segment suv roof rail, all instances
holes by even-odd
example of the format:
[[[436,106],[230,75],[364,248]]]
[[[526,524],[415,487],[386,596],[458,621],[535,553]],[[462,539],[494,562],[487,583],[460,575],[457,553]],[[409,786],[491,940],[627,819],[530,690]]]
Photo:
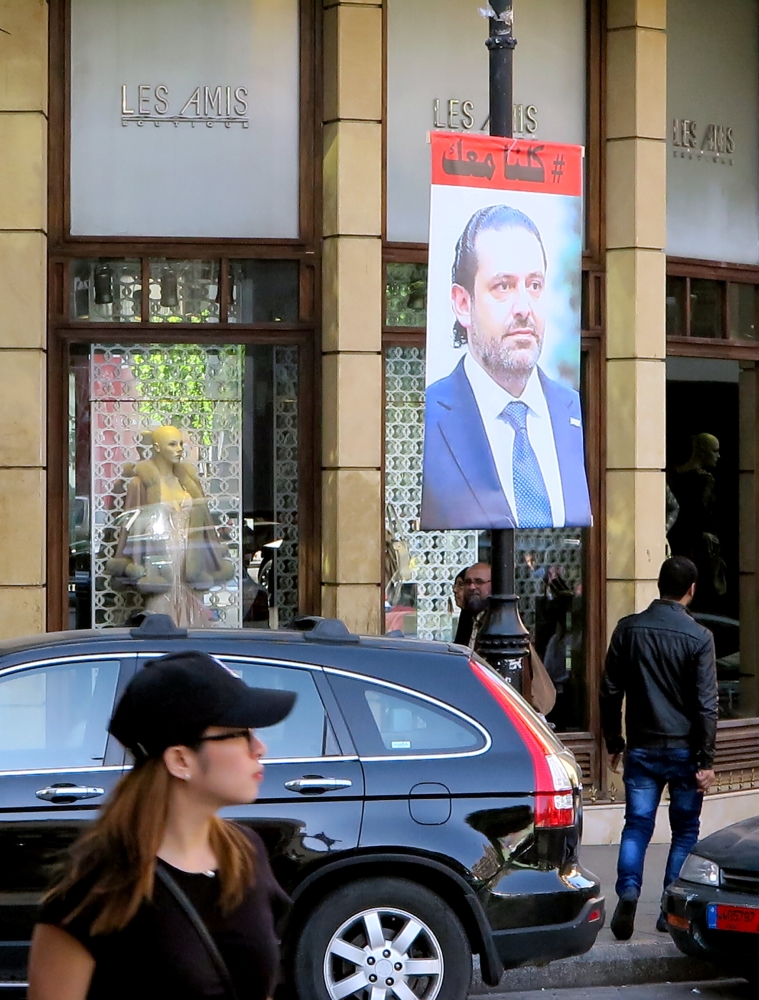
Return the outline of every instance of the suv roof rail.
[[[350,632],[344,622],[339,619],[324,618],[316,622],[313,628],[304,633],[304,640],[317,642],[334,643],[344,643],[359,644],[360,636]]]
[[[176,625],[170,615],[154,613],[147,613],[138,626],[130,630],[131,637],[136,638],[164,639],[173,638],[186,638],[188,634],[187,629]]]

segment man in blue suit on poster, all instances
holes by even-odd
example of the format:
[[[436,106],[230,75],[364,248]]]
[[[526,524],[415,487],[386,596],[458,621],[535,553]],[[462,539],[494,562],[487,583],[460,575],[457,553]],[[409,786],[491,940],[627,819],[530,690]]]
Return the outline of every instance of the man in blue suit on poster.
[[[478,210],[470,219],[458,241],[452,271],[452,304],[455,317],[454,340],[457,347],[467,345],[467,352],[452,373],[427,387],[426,395],[424,466],[421,526],[425,529],[469,528],[490,529],[542,527],[583,527],[592,523],[584,457],[581,405],[578,392],[549,378],[538,364],[545,338],[545,291],[547,263],[543,241],[535,222],[522,212],[504,204]]]

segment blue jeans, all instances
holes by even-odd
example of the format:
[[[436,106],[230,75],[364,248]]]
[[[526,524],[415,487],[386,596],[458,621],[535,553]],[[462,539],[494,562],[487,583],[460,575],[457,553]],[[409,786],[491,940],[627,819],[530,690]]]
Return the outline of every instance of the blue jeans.
[[[656,813],[664,787],[668,784],[670,797],[669,816],[672,838],[664,879],[665,888],[678,877],[682,864],[698,840],[703,793],[698,791],[695,775],[697,770],[691,751],[687,749],[631,749],[625,754],[624,779],[626,796],[625,825],[622,835],[618,863],[617,896],[639,896],[641,889],[645,854],[654,830]]]

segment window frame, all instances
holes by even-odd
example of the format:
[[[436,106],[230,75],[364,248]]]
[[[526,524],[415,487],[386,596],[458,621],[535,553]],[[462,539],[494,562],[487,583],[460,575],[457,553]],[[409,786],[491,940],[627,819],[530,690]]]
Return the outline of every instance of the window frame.
[[[50,0],[48,219],[48,330],[47,533],[48,573],[47,629],[59,631],[68,627],[68,498],[67,379],[70,345],[100,342],[165,343],[201,343],[219,339],[231,343],[299,346],[299,527],[300,531],[299,598],[301,614],[320,611],[320,454],[319,288],[321,261],[321,103],[319,45],[322,8],[311,0],[300,0],[300,107],[299,236],[295,239],[154,238],[84,237],[70,235],[70,53],[71,0]],[[238,259],[291,259],[299,264],[298,321],[293,323],[163,324],[146,322],[146,306],[148,258],[219,260],[222,266],[221,298],[227,302],[230,272],[223,262]],[[142,257],[142,322],[76,323],[70,317],[71,267],[75,259]]]
[[[759,751],[759,716],[752,719],[727,719],[718,721],[715,766],[717,777],[716,792],[756,787],[755,764]],[[684,335],[667,337],[667,357],[690,357],[721,360],[731,360],[759,362],[759,338],[755,341],[731,339],[727,336],[729,329],[729,317],[725,315],[722,338],[697,338]],[[759,265],[750,265],[718,262],[669,256],[667,260],[667,277],[693,278],[756,285],[759,304]],[[759,525],[759,490],[754,515],[754,525]],[[746,772],[750,772],[750,778],[743,778]]]

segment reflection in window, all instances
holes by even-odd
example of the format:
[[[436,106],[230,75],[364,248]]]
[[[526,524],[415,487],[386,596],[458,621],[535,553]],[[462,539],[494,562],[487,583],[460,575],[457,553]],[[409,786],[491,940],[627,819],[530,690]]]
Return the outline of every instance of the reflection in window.
[[[220,290],[218,261],[178,260],[163,259],[149,261],[149,321],[153,323],[217,323],[219,319]]]
[[[228,321],[238,323],[295,322],[298,318],[299,266],[297,261],[279,260],[232,260],[230,264],[230,296]]]
[[[71,320],[78,322],[141,322],[141,299],[142,285],[140,260],[119,260],[100,258],[101,259],[73,261],[71,269]]]
[[[722,336],[723,324],[723,295],[724,287],[723,283],[717,281],[704,279],[690,279],[691,336],[699,338],[717,338]]]
[[[470,750],[481,747],[483,743],[483,735],[467,723],[430,704],[383,689],[373,687],[366,690],[364,695],[385,750],[400,754]]]
[[[685,298],[687,291],[685,278],[668,276],[666,283],[666,335],[673,337],[681,337],[686,335],[685,322]]]
[[[385,629],[423,638],[451,641],[455,637],[459,611],[454,600],[453,585],[457,574],[478,561],[490,562],[490,540],[487,531],[418,531],[421,496],[424,407],[424,350],[416,347],[387,347],[385,354],[385,528]],[[517,591],[520,596],[520,611],[558,691],[557,704],[550,718],[561,731],[584,729],[586,722],[585,644],[584,635],[585,607],[583,595],[584,532],[573,529],[518,530],[515,532]]]
[[[0,678],[0,770],[51,768],[56,769],[99,765],[103,761],[107,737],[107,725],[113,706],[119,669],[118,660],[73,662],[20,671]]]
[[[695,562],[699,575],[691,611],[695,619],[712,631],[716,650],[720,717],[728,719],[748,718],[758,715],[756,641],[757,574],[751,546],[741,543],[741,528],[755,521],[757,469],[755,461],[757,416],[756,411],[757,370],[753,363],[680,358],[670,369],[667,385],[667,483],[676,505],[667,538],[673,555],[683,555]]]
[[[729,283],[727,287],[729,334],[730,338],[742,340],[756,340],[756,286],[742,283]]]
[[[427,264],[405,264],[391,263],[386,266],[386,287],[385,291],[386,313],[386,325],[401,327],[425,327],[426,321]]]
[[[96,344],[72,350],[69,384],[69,457],[70,623],[75,628],[123,625],[131,615],[148,610],[169,613],[182,625],[275,627],[298,614],[298,349],[292,346],[177,344]],[[177,431],[182,444],[181,458],[169,460],[170,475],[162,474],[156,455],[160,445],[170,448]]]

